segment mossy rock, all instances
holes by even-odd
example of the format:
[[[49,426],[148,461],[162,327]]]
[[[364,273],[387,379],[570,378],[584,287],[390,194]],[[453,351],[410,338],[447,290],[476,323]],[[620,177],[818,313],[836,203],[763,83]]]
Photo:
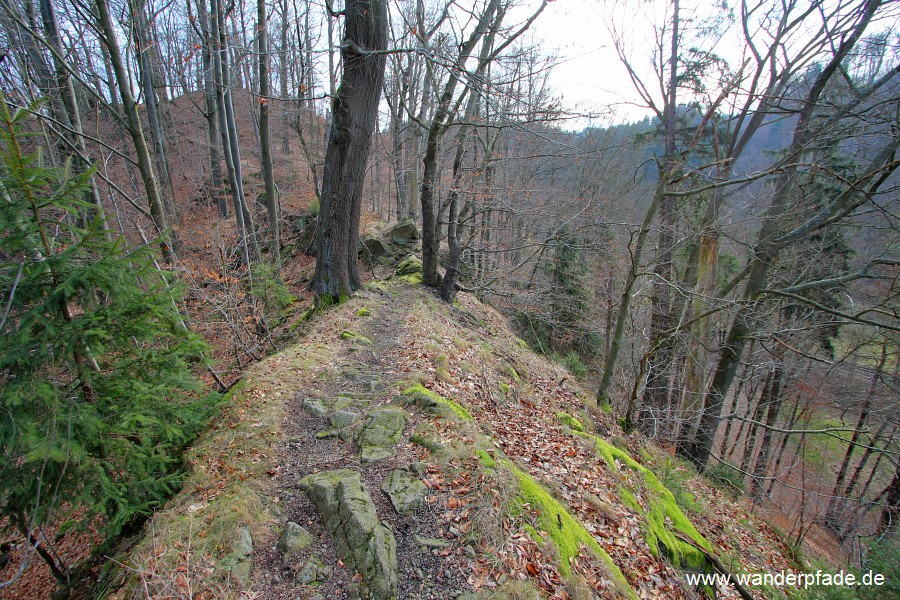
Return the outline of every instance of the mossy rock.
[[[360,460],[365,463],[372,462],[393,456],[395,452],[394,447],[400,442],[405,424],[406,413],[401,409],[394,407],[382,407],[374,410],[366,415],[356,434],[356,442],[360,449]]]
[[[340,335],[341,339],[354,342],[363,345],[368,346],[372,344],[372,340],[360,334],[358,334],[349,330],[344,330]]]
[[[375,600],[386,600],[398,598],[398,572],[395,540],[392,531],[380,522],[372,499],[363,484],[359,473],[349,469],[339,469],[309,475],[300,480],[299,485],[316,507],[322,517],[326,530],[332,535],[336,552],[361,575],[360,592],[363,597]]]
[[[370,308],[366,307],[363,307],[357,310],[357,316],[362,317],[371,316],[372,313]]]
[[[253,564],[253,543],[251,534],[248,527],[244,526],[238,529],[237,535],[237,539],[235,540],[234,563],[231,568],[231,575],[243,585],[247,585],[249,582]]]
[[[317,399],[307,398],[303,400],[302,408],[308,413],[316,417],[325,417],[328,413],[328,406],[324,401]]]
[[[417,384],[404,390],[403,395],[406,400],[411,403],[415,403],[427,412],[434,413],[443,414],[456,417],[464,421],[471,421],[473,418],[466,408],[455,402],[441,396],[419,384]]]
[[[388,235],[395,244],[402,245],[407,245],[421,239],[421,235],[414,221],[410,219],[405,219],[400,221],[389,230]]]
[[[419,507],[423,502],[427,492],[427,488],[423,482],[417,478],[413,477],[406,471],[395,469],[390,472],[383,482],[381,489],[387,495],[399,515]]]
[[[391,253],[388,245],[382,240],[376,237],[366,237],[359,241],[358,253],[361,259],[367,263],[371,263],[376,261],[381,257]]]
[[[318,583],[322,583],[330,579],[334,572],[333,567],[324,563],[318,556],[312,555],[307,559],[296,578],[297,583],[304,585],[313,585]]]
[[[288,522],[282,531],[277,544],[277,550],[282,554],[285,561],[289,560],[293,555],[307,547],[313,543],[315,539],[305,528],[294,522]]]
[[[580,432],[584,432],[584,427],[582,423],[575,417],[564,412],[557,413],[557,417],[559,422],[574,431]]]
[[[413,255],[409,255],[400,262],[395,270],[395,275],[402,276],[421,275],[423,272],[423,268],[421,260],[417,257]]]
[[[332,427],[337,430],[343,429],[353,425],[360,420],[361,416],[360,414],[350,411],[342,410],[338,410],[330,415],[329,422]]]

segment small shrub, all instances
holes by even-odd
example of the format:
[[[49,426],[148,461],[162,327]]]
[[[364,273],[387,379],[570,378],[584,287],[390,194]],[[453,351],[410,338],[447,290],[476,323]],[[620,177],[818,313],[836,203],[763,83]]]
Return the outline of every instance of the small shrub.
[[[562,363],[573,376],[580,380],[586,378],[588,371],[588,367],[584,364],[579,356],[575,352],[571,352],[562,358]]]
[[[746,491],[742,473],[732,466],[726,463],[722,463],[713,466],[707,469],[704,474],[713,484],[729,493],[735,498],[743,495]]]

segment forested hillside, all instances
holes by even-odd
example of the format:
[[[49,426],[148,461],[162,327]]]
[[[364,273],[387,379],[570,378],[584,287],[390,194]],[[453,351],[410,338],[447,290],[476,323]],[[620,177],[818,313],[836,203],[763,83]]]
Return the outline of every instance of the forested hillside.
[[[881,598],[900,593],[900,511],[898,253],[898,148],[900,144],[900,5],[885,0],[689,3],[685,0],[584,4],[531,1],[312,0],[0,0],[0,597],[280,597],[455,598],[728,597]],[[694,585],[690,573],[838,572],[884,574],[881,586]],[[623,79],[603,60],[580,77],[598,88],[596,105],[574,107],[556,73],[579,52],[609,51]],[[553,39],[543,22],[596,21],[597,40]]]

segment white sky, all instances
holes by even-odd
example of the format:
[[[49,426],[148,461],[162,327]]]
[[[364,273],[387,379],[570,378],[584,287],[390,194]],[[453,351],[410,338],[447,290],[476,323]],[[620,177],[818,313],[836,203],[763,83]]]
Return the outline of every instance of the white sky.
[[[548,53],[554,50],[562,61],[551,73],[551,82],[557,94],[563,98],[563,107],[571,109],[612,114],[594,121],[595,125],[636,121],[652,114],[640,99],[614,47],[610,27],[625,33],[626,51],[633,67],[649,86],[655,82],[652,75],[654,27],[671,21],[672,0],[556,0],[551,2],[533,26],[535,36]],[[716,0],[680,0],[682,47],[691,47],[698,26],[715,14]],[[742,62],[743,35],[737,26],[728,27],[714,48],[710,48],[711,39],[707,37],[702,44],[704,49],[713,51],[734,67]],[[789,44],[795,48],[803,45],[822,24],[818,12],[813,12],[792,36]],[[900,3],[895,3],[894,10],[886,10],[869,27],[867,33],[888,29],[896,32],[900,23]],[[843,4],[841,12],[858,7],[857,3],[826,0],[825,5],[829,11]],[[541,0],[524,0],[517,14],[530,14]],[[578,129],[590,124],[586,119],[570,123],[569,128]],[[754,41],[763,50],[767,33]],[[798,0],[798,10],[807,5],[807,0]],[[669,32],[663,56],[668,56]],[[737,1],[728,0],[729,6],[736,7]]]
[[[549,53],[554,49],[563,62],[552,70],[551,81],[554,88],[563,99],[565,108],[606,114],[592,124],[600,125],[640,120],[652,113],[641,101],[614,47],[610,27],[615,24],[616,29],[627,32],[627,50],[633,66],[644,77],[651,73],[653,28],[654,22],[663,24],[672,8],[669,0],[557,0],[552,2],[534,24],[534,31]],[[709,1],[681,0],[681,19],[708,12]],[[589,124],[588,120],[578,120],[578,128]],[[528,0],[527,5],[535,6],[538,0]]]
[[[562,97],[565,108],[588,112],[604,112],[613,108],[616,113],[612,120],[621,121],[641,119],[649,113],[646,108],[633,107],[636,96],[626,71],[617,57],[608,32],[603,4],[598,0],[558,0],[549,5],[534,26],[536,35],[544,40],[547,51],[555,50],[563,61],[553,69],[550,80],[557,93]]]

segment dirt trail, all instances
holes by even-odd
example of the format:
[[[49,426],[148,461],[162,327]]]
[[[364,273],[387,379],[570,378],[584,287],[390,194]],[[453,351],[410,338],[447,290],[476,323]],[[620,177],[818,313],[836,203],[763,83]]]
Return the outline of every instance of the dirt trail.
[[[421,461],[428,452],[406,441],[418,423],[414,414],[410,414],[395,456],[367,464],[361,463],[358,449],[352,440],[321,436],[331,428],[328,415],[317,416],[303,406],[311,399],[324,401],[330,412],[341,411],[361,415],[377,407],[390,405],[397,392],[399,353],[406,336],[405,315],[418,294],[412,288],[404,286],[390,291],[366,291],[358,296],[360,314],[342,330],[359,337],[342,340],[340,350],[327,375],[315,388],[301,390],[289,401],[283,429],[287,441],[282,448],[278,460],[283,474],[274,493],[280,502],[282,520],[302,524],[317,541],[285,562],[281,552],[274,546],[263,547],[254,558],[254,589],[266,598],[347,598],[352,596],[355,573],[344,567],[313,503],[298,488],[298,482],[307,474],[342,468],[358,471],[375,504],[380,520],[389,524],[396,538],[401,598],[456,598],[465,588],[465,581],[453,556],[440,556],[440,549],[424,547],[416,543],[416,537],[438,539],[444,534],[433,503],[401,517],[381,490],[385,478],[393,469],[426,469]],[[298,584],[296,575],[313,553],[328,565],[336,565],[332,576],[314,586]]]

